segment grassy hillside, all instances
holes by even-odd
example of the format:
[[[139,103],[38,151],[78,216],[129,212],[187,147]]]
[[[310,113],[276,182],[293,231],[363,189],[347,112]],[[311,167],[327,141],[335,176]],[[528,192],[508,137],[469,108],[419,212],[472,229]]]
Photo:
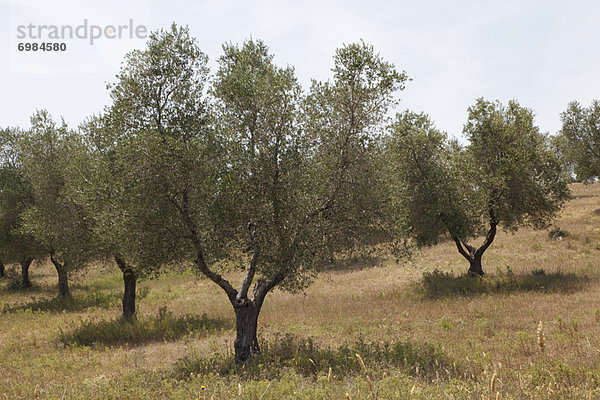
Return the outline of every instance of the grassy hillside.
[[[573,198],[555,224],[568,235],[559,240],[550,238],[548,232],[523,229],[515,233],[501,231],[484,257],[485,279],[462,277],[468,266],[450,241],[422,251],[409,262],[396,263],[393,259],[346,260],[321,273],[310,288],[300,295],[278,291],[268,296],[259,321],[259,333],[265,354],[237,372],[230,361],[234,335],[233,313],[224,294],[212,283],[186,271],[169,273],[140,283],[139,320],[135,327],[118,324],[122,279],[116,267],[96,267],[73,281],[73,302],[55,302],[55,271],[47,264],[31,267],[33,288],[24,292],[13,288],[16,271],[0,283],[0,398],[131,399],[161,398],[238,399],[324,398],[507,399],[600,399],[600,184],[586,185],[572,185]],[[542,352],[537,331],[541,320],[544,339]],[[364,367],[355,354],[360,353]]]

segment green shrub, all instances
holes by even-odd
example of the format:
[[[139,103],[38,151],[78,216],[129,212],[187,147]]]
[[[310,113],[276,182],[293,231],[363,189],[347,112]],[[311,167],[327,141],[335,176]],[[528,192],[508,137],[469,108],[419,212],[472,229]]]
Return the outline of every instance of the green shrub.
[[[262,351],[243,364],[236,364],[233,355],[219,353],[209,357],[193,354],[178,361],[175,374],[179,377],[214,374],[222,376],[236,376],[242,379],[272,379],[280,377],[284,371],[290,371],[308,377],[315,378],[319,375],[328,374],[329,367],[337,377],[359,373],[361,369],[356,353],[361,356],[368,369],[379,369],[392,368],[402,370],[409,374],[431,379],[459,376],[459,368],[438,348],[428,344],[414,345],[408,342],[394,343],[368,343],[361,339],[350,345],[344,345],[336,349],[321,348],[311,338],[302,339],[290,334],[275,337],[273,341],[261,343]]]
[[[27,304],[14,306],[5,306],[3,312],[7,313],[14,312],[21,310],[30,310],[36,312],[51,312],[74,311],[78,311],[94,307],[107,309],[119,304],[121,294],[118,292],[108,292],[97,290],[80,291],[74,296],[48,298],[44,297],[32,298],[31,302]]]
[[[22,285],[22,279],[20,275],[6,273],[5,282],[5,287],[7,291],[14,292],[20,292],[24,290],[25,290]]]
[[[189,315],[175,316],[163,306],[155,317],[140,316],[134,321],[95,319],[81,320],[80,325],[69,332],[61,332],[59,339],[65,345],[80,345],[89,346],[97,344],[112,345],[133,345],[156,341],[172,341],[186,335],[196,334],[203,337],[207,332],[227,329],[231,327],[230,323],[220,320],[208,318],[205,313],[200,317]]]
[[[569,292],[579,289],[589,278],[571,273],[557,272],[547,273],[542,269],[534,270],[531,274],[515,275],[508,267],[506,272],[498,271],[494,276],[483,276],[455,275],[449,272],[443,272],[436,269],[432,272],[424,272],[421,280],[413,285],[417,291],[424,293],[427,297],[436,298],[458,295],[467,296],[480,294],[503,293],[526,291],[557,292]]]

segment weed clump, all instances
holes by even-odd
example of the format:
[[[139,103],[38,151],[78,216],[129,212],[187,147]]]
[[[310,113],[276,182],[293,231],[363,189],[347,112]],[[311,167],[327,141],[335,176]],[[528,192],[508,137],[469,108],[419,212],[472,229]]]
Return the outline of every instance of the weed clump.
[[[572,364],[558,358],[542,358],[536,362],[531,364],[525,371],[523,375],[523,387],[525,394],[542,393],[546,392],[553,395],[554,398],[582,398],[573,396],[573,389],[576,388],[580,393],[596,390],[600,384],[600,366],[597,361],[593,362],[586,362],[582,364]],[[589,398],[593,398],[590,394]]]
[[[567,237],[571,235],[568,231],[564,230],[557,226],[555,226],[549,231],[548,236],[551,239],[558,240],[562,240]]]

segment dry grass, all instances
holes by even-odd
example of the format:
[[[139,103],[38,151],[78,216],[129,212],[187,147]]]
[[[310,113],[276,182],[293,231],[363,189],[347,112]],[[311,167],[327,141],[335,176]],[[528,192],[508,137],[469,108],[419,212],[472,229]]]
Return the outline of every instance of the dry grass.
[[[500,232],[484,258],[484,269],[490,276],[486,284],[497,279],[540,279],[542,268],[546,276],[571,276],[576,284],[566,290],[536,290],[522,289],[486,290],[466,296],[461,294],[432,297],[417,288],[424,272],[440,271],[458,276],[469,268],[450,241],[420,252],[412,261],[399,264],[387,259],[374,266],[369,259],[362,270],[356,262],[350,267],[323,272],[303,295],[278,291],[268,296],[259,321],[261,339],[270,340],[285,332],[304,338],[311,337],[321,347],[334,349],[362,338],[368,342],[432,344],[469,370],[469,376],[448,380],[423,379],[399,369],[372,369],[342,377],[325,367],[318,377],[306,377],[290,369],[271,381],[260,379],[240,382],[234,378],[205,374],[182,380],[172,373],[179,360],[193,353],[208,356],[233,350],[233,329],[216,329],[201,335],[190,332],[168,341],[152,341],[133,346],[64,346],[58,338],[81,327],[87,321],[117,319],[119,312],[120,275],[117,270],[93,268],[73,284],[74,306],[63,307],[48,301],[54,296],[55,274],[48,264],[31,267],[34,288],[23,293],[0,286],[0,382],[0,398],[128,398],[132,399],[161,398],[242,399],[321,398],[391,398],[444,399],[448,398],[559,399],[600,398],[600,213],[600,184],[586,185],[574,184],[573,196],[555,225],[569,234],[561,240],[549,239],[548,232],[522,228],[516,233]],[[146,294],[139,302],[141,315],[151,317],[163,306],[177,316],[204,314],[226,327],[233,327],[233,314],[224,294],[212,283],[187,272],[167,274],[139,285]],[[102,293],[97,304],[90,303],[89,292]],[[538,328],[543,325],[543,353],[540,349]],[[242,277],[238,273],[227,276],[238,283]]]

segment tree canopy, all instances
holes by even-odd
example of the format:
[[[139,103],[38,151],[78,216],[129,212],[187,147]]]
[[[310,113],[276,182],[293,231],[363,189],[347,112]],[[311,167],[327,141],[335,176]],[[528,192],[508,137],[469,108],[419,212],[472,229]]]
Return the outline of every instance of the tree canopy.
[[[41,243],[32,235],[23,230],[23,213],[34,204],[33,189],[26,175],[26,171],[19,153],[19,146],[26,132],[19,129],[8,128],[0,131],[0,264],[20,263],[22,268],[22,286],[27,288],[31,285],[28,272],[31,262],[36,258],[43,257],[45,250]]]
[[[88,217],[84,209],[77,204],[67,190],[68,177],[74,174],[72,161],[78,152],[85,152],[79,136],[68,128],[65,123],[57,125],[46,111],[42,110],[35,113],[31,119],[31,129],[23,135],[19,144],[19,156],[23,165],[26,177],[31,186],[33,200],[21,214],[23,220],[20,229],[35,238],[43,247],[57,270],[59,281],[59,296],[69,296],[68,273],[84,267],[97,253]]]
[[[571,167],[572,171],[580,181],[588,181],[600,177],[600,101],[594,100],[589,107],[584,107],[577,102],[570,102],[566,110],[561,115],[562,127],[557,138],[558,144],[558,148],[562,154],[566,163]]]

